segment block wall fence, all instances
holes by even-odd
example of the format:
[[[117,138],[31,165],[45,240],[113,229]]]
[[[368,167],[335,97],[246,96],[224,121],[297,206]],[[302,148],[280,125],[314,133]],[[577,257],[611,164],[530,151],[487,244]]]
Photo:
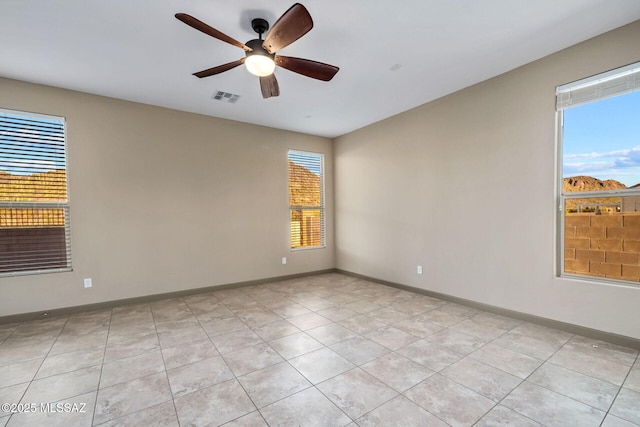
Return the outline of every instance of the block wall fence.
[[[564,250],[565,272],[593,276],[640,282],[640,213],[633,212],[629,213],[622,213],[600,214],[588,213],[566,214],[565,219],[565,241]]]

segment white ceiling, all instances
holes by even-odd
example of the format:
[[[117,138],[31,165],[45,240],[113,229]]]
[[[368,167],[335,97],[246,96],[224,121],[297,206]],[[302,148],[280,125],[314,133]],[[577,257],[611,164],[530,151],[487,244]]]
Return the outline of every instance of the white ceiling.
[[[258,79],[242,67],[200,80],[190,74],[244,57],[242,50],[205,35],[174,18],[176,12],[188,13],[243,43],[257,37],[250,27],[251,18],[262,17],[272,23],[295,2],[291,0],[0,0],[0,76],[282,129],[334,138],[502,73],[640,18],[640,0],[347,0],[303,0],[314,21],[314,28],[299,40],[279,52],[284,55],[312,59],[341,67],[332,82],[317,81],[280,68],[276,70],[281,96],[262,100]],[[236,104],[213,101],[211,96],[219,90],[241,95]]]

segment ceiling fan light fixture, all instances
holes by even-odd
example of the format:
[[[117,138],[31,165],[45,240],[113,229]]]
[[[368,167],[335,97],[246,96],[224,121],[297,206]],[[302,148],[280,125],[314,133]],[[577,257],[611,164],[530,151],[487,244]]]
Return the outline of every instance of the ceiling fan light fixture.
[[[246,52],[245,66],[249,72],[259,77],[265,77],[273,74],[276,65],[274,61],[275,54],[268,53],[262,46],[263,42],[261,39],[255,39],[247,42],[246,44],[251,50]]]
[[[275,67],[275,62],[271,57],[252,52],[248,54],[245,60],[245,65],[248,71],[253,74],[260,77],[264,77],[273,74]]]

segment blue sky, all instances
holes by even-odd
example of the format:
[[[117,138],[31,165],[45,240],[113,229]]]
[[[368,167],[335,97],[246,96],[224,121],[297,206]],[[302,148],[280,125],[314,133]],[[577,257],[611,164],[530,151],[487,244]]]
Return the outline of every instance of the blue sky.
[[[294,151],[290,151],[288,156],[290,161],[301,166],[305,168],[316,175],[320,176],[322,171],[322,160],[319,154]]]
[[[63,130],[64,122],[59,120],[22,116],[0,111],[0,170],[17,175],[26,175],[60,169],[65,169],[64,144]]]
[[[639,91],[564,110],[563,163],[563,177],[586,175],[604,180],[614,179],[630,186],[640,183],[640,91]]]

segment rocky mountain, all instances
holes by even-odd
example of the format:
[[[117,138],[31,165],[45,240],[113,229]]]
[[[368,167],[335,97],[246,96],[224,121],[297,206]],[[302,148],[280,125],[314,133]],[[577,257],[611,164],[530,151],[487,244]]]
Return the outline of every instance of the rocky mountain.
[[[321,202],[321,196],[320,177],[310,171],[306,168],[293,162],[289,161],[289,197],[290,205],[303,206],[318,206]]]
[[[622,208],[622,196],[613,195],[610,197],[584,198],[576,199],[566,199],[565,204],[565,209],[567,213],[583,212],[619,212]],[[589,176],[576,176],[563,179],[563,193],[615,190],[623,190],[629,188],[637,188],[640,184],[638,184],[632,187],[628,187],[624,184],[616,180],[602,180]]]
[[[575,192],[598,191],[625,189],[628,187],[624,184],[615,180],[607,180],[603,181],[599,179],[588,176],[576,176],[572,177],[564,178],[563,183],[563,192]]]
[[[55,170],[53,171],[45,172],[28,175],[15,175],[4,171],[0,171],[0,200],[4,201],[17,202],[25,201],[29,202],[42,201],[64,201],[67,199],[66,188],[66,170]]]

